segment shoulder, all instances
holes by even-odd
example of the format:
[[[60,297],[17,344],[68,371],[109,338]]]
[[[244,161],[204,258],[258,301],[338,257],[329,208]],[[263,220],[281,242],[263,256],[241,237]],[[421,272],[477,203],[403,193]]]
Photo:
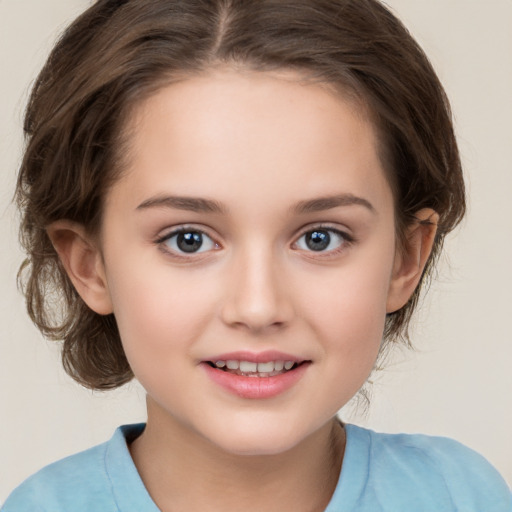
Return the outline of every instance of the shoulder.
[[[111,478],[108,459],[114,457],[109,452],[122,450],[126,446],[125,435],[127,427],[119,427],[110,441],[58,461],[45,467],[30,477],[14,490],[1,508],[1,512],[52,512],[69,511],[78,512],[96,510],[104,512],[118,511],[112,488]]]
[[[104,444],[71,456],[49,465],[30,477],[14,490],[5,503],[2,512],[49,511],[74,510],[87,510],[87,496],[104,494],[106,475],[103,461],[106,448],[106,444]]]
[[[413,434],[384,434],[348,425],[346,434],[362,447],[366,445],[368,456],[368,468],[374,484],[378,487],[385,486],[402,490],[406,496],[424,497],[436,502],[437,510],[462,510],[470,512],[510,512],[512,508],[512,500],[511,493],[506,483],[493,466],[482,456],[458,442],[447,438]]]

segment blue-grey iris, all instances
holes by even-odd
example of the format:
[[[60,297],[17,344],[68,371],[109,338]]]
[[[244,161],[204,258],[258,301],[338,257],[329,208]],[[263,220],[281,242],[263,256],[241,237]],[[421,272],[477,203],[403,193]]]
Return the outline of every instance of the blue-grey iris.
[[[177,239],[177,247],[184,252],[191,253],[196,251],[200,249],[203,243],[203,238],[201,233],[195,232],[183,232],[178,234]]]
[[[314,251],[321,251],[325,249],[329,246],[331,239],[330,234],[326,231],[313,231],[306,234],[305,237],[306,244],[308,248]]]

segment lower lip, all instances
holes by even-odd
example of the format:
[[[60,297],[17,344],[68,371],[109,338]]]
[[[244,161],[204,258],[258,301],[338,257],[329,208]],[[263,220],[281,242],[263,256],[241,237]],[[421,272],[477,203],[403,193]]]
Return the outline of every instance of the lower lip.
[[[278,396],[293,387],[303,376],[310,364],[311,363],[305,362],[293,370],[271,377],[249,377],[241,376],[213,368],[209,364],[205,363],[201,364],[207,374],[214,382],[230,392],[243,398],[250,399],[266,399]]]

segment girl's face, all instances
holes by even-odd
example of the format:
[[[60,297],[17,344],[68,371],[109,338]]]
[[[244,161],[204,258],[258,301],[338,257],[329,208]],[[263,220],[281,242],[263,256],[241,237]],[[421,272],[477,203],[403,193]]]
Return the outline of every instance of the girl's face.
[[[295,446],[325,425],[360,388],[372,370],[381,342],[386,313],[390,306],[395,256],[393,197],[377,154],[374,129],[357,107],[319,85],[302,85],[294,73],[239,72],[224,70],[192,78],[163,89],[140,106],[132,119],[128,170],[107,196],[101,237],[103,274],[107,293],[131,367],[148,394],[151,414],[230,453],[257,454],[278,453]]]

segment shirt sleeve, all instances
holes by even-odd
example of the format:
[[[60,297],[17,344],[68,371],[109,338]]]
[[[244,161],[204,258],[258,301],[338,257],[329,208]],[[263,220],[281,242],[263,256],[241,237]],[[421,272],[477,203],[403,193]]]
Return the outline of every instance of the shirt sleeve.
[[[92,511],[105,512],[118,512],[118,508],[113,500],[109,481],[104,469],[104,460],[105,445],[98,446],[50,464],[25,480],[12,492],[0,510],[0,512],[88,512]]]
[[[469,448],[454,440],[440,437],[415,436],[415,448],[420,450],[430,461],[444,481],[447,490],[451,497],[455,510],[477,512],[512,512],[512,494],[507,484],[495,468],[481,455]]]

